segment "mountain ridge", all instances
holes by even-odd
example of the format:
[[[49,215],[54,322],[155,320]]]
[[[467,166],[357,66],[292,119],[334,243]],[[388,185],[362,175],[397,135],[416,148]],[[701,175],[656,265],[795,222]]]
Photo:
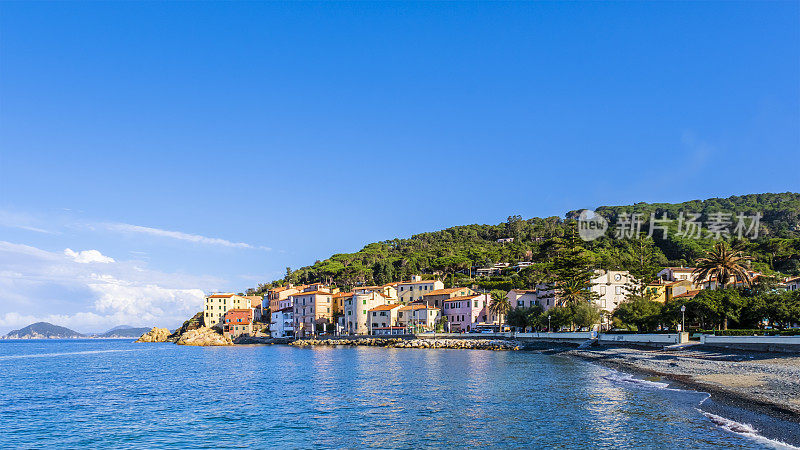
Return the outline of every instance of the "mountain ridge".
[[[380,284],[408,279],[411,275],[420,274],[427,277],[445,275],[445,285],[473,280],[470,276],[474,268],[487,267],[494,263],[528,261],[535,267],[526,271],[546,271],[553,247],[578,215],[579,210],[566,211],[563,219],[556,216],[524,219],[520,216],[509,216],[507,221],[496,225],[476,224],[455,226],[441,230],[416,234],[408,238],[396,238],[367,244],[360,250],[350,253],[339,253],[296,270],[287,267],[286,277],[246,290],[251,294],[262,294],[271,288],[288,283],[300,284],[322,282],[346,288],[362,284]],[[584,245],[600,268],[627,270],[635,261],[631,242],[613,238],[610,233],[620,214],[641,213],[646,227],[649,223],[650,212],[658,217],[665,213],[674,220],[680,212],[699,214],[699,220],[706,224],[713,213],[730,213],[734,222],[737,214],[761,214],[758,238],[747,242],[748,252],[754,256],[753,267],[767,274],[781,276],[800,274],[800,192],[754,194],[672,203],[637,203],[630,205],[597,207],[596,212],[607,219],[610,225],[605,235]],[[662,265],[691,265],[717,242],[710,238],[692,239],[672,234],[665,236],[654,235],[655,259]],[[477,280],[481,288],[528,288],[536,276],[522,280],[509,273],[498,285],[491,285],[487,279]],[[513,242],[499,240],[514,238]]]

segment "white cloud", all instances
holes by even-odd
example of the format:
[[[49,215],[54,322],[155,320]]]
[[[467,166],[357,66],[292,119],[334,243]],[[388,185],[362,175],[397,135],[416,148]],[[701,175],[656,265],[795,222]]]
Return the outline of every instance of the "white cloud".
[[[121,232],[146,234],[154,236],[162,237],[209,245],[216,245],[233,248],[254,249],[269,251],[270,247],[256,246],[242,242],[233,242],[228,240],[181,232],[122,223],[111,223],[105,224],[107,229]]]
[[[224,284],[224,280],[213,277],[161,272],[149,269],[140,261],[116,261],[95,250],[77,252],[67,249],[63,253],[51,252],[25,245],[0,241],[0,303],[3,307],[0,317],[0,334],[41,321],[68,327],[80,332],[104,331],[116,325],[176,327],[203,308],[204,293]],[[90,264],[86,262],[104,262],[104,264]]]
[[[68,248],[64,250],[64,254],[72,259],[76,262],[84,264],[91,263],[111,263],[116,261],[112,258],[104,255],[97,250],[87,250],[76,252]]]

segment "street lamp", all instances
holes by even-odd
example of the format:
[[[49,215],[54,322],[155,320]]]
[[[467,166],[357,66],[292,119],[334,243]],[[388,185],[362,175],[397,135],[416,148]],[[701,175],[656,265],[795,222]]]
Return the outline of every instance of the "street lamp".
[[[682,318],[682,323],[681,332],[684,332],[685,330],[685,312],[686,308],[685,305],[683,305],[681,306]]]
[[[548,315],[548,332],[552,332],[551,327],[551,317],[552,316]]]

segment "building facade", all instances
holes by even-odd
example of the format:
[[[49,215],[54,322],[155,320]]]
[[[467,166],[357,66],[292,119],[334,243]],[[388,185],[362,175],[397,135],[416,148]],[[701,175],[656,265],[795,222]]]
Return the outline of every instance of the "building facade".
[[[443,289],[444,285],[442,281],[438,280],[422,280],[421,276],[415,274],[410,281],[401,282],[397,284],[397,297],[400,303],[406,304],[411,302],[423,300],[424,295],[436,290]]]
[[[443,303],[444,301],[453,297],[472,295],[476,294],[472,289],[465,287],[455,287],[457,288],[438,289],[423,295],[423,301],[429,306],[437,308],[443,308]]]
[[[433,331],[440,316],[440,310],[437,308],[430,307],[423,303],[414,303],[403,306],[398,309],[397,317],[398,325],[410,330],[415,333]]]
[[[377,306],[367,311],[368,315],[368,320],[367,325],[370,334],[399,334],[405,328],[398,326],[397,314],[402,305],[396,304],[387,304]]]
[[[231,293],[216,293],[206,297],[204,303],[204,321],[206,326],[212,327],[222,322],[226,312],[232,309],[251,309],[251,299]]]
[[[293,307],[289,306],[278,310],[271,313],[270,337],[275,338],[294,337]]]
[[[231,309],[226,312],[223,319],[223,334],[233,339],[241,335],[245,335],[249,336],[253,334],[253,309],[249,307],[245,309]]]
[[[293,303],[293,314],[295,335],[299,337],[306,337],[319,334],[320,328],[324,328],[328,324],[333,323],[333,318],[336,313],[336,309],[333,300],[333,294],[326,291],[315,290],[300,292],[290,295]]]
[[[492,324],[496,322],[495,318],[488,311],[488,307],[492,298],[487,294],[465,296],[454,297],[444,301],[444,305],[441,313],[447,320],[450,332],[467,332],[474,331],[477,325],[482,324]]]
[[[372,291],[356,290],[352,296],[344,300],[343,312],[344,328],[343,332],[347,334],[369,334],[369,326],[368,319],[370,310],[379,306],[396,303],[396,299],[391,299],[376,291]]]
[[[537,290],[517,289],[513,289],[508,292],[506,296],[512,308],[516,307],[521,308],[528,308],[540,305],[540,299],[537,294]]]
[[[271,289],[268,292],[262,304],[262,309],[268,308],[272,311],[280,310],[279,302],[288,298],[288,296],[299,292],[305,288],[305,286],[300,286],[296,287],[290,284],[289,285]]]

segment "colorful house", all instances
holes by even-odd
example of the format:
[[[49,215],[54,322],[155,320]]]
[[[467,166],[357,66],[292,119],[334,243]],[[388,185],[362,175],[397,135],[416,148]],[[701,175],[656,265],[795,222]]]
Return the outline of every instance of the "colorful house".
[[[397,284],[397,297],[401,303],[405,304],[423,300],[424,295],[436,290],[443,289],[444,285],[442,281],[438,280],[422,280],[421,276],[415,274],[410,281],[401,282]]]
[[[405,305],[398,309],[397,317],[398,325],[409,329],[413,332],[421,332],[434,331],[436,323],[439,318],[441,313],[438,308],[430,307],[421,302]]]
[[[368,310],[368,319],[367,324],[370,334],[404,334],[405,328],[398,325],[398,313],[402,305],[396,304],[380,305]]]
[[[488,307],[492,298],[487,294],[474,295],[454,297],[444,301],[442,314],[447,320],[450,332],[469,332],[475,330],[476,325],[493,323],[497,320],[488,312]]]
[[[472,289],[465,287],[453,287],[455,288],[439,289],[435,290],[423,295],[423,300],[428,306],[432,306],[438,308],[442,308],[445,300],[455,297],[471,295],[477,294]]]
[[[396,299],[390,298],[377,291],[363,290],[357,290],[351,297],[344,300],[343,313],[343,324],[344,328],[343,332],[349,334],[369,334],[369,322],[368,324],[369,311],[378,306],[392,304],[396,303]]]
[[[232,309],[226,312],[223,321],[223,333],[230,338],[234,338],[241,335],[253,335],[253,329],[252,325],[253,321],[253,308],[247,308],[245,309]]]
[[[206,297],[204,304],[204,321],[206,326],[212,327],[222,322],[225,314],[232,309],[251,309],[251,299],[231,293],[216,293]]]
[[[329,324],[333,323],[333,319],[336,309],[333,300],[333,295],[331,292],[318,290],[295,293],[289,296],[292,300],[294,310],[293,311],[294,327],[295,335],[299,337],[305,337],[317,334]]]

